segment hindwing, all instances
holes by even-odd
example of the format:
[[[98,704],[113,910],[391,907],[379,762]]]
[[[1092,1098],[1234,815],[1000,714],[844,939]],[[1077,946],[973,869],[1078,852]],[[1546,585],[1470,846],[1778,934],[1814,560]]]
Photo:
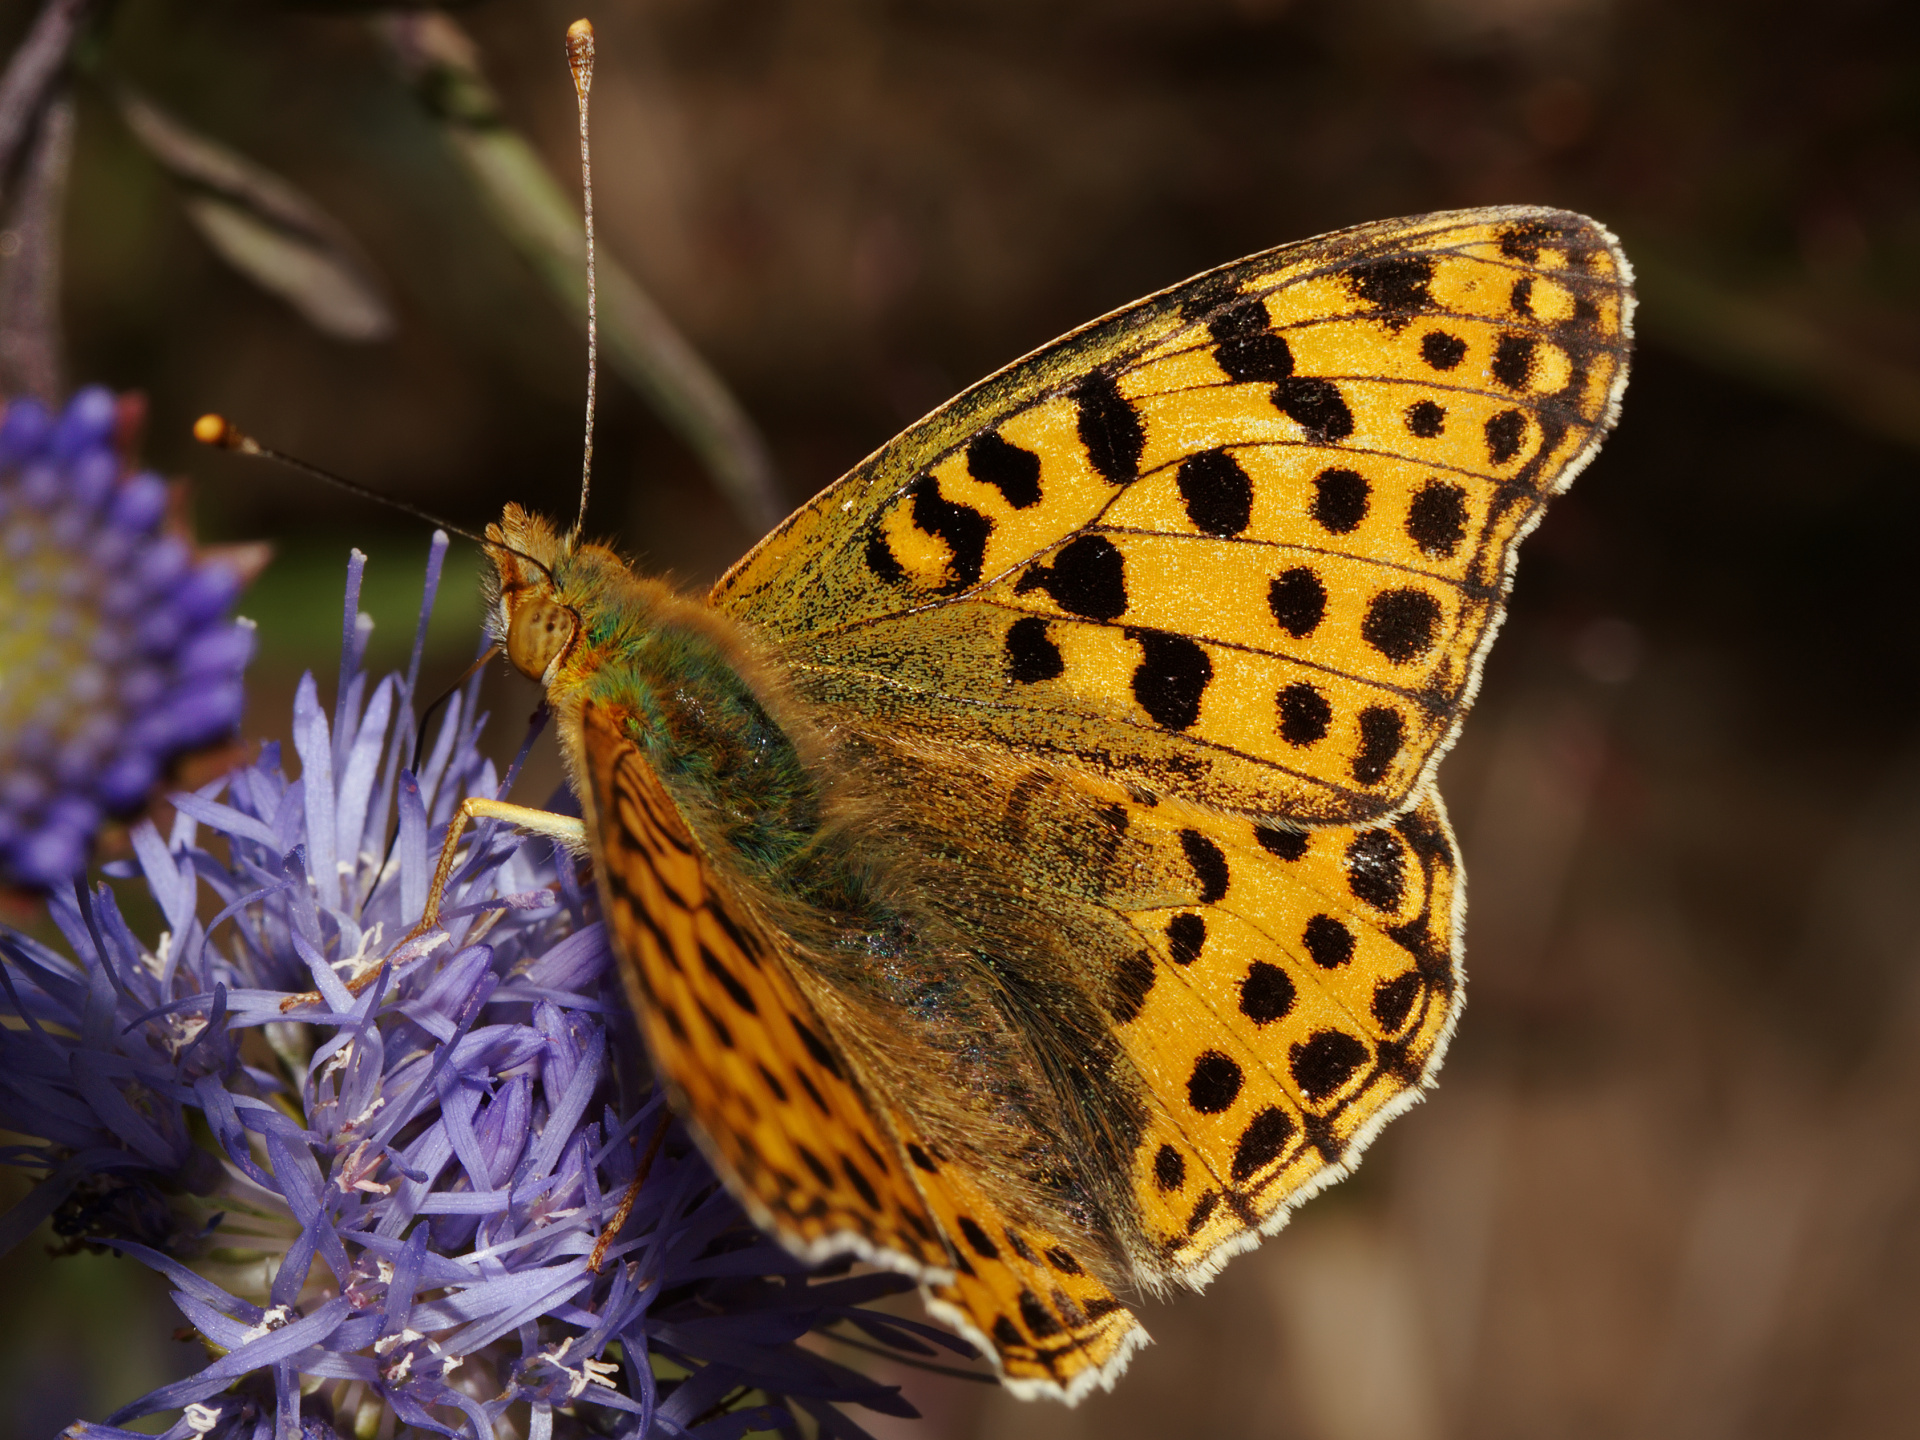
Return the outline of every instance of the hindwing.
[[[1071,1101],[1056,1113],[1054,1143],[1074,1155],[1085,1195],[1117,1197],[1099,1236],[1135,1284],[1201,1283],[1229,1257],[1280,1226],[1294,1206],[1350,1169],[1382,1125],[1415,1101],[1436,1076],[1465,997],[1460,938],[1465,896],[1456,846],[1439,795],[1430,789],[1394,821],[1370,827],[1287,828],[1171,802],[1147,804],[1102,780],[1033,765],[970,771],[966,754],[872,744],[864,766],[898,796],[894,823],[950,857],[929,879],[953,909],[977,908],[972,922],[991,982],[1014,994],[1046,998],[1044,1013],[1029,1013],[1037,1042],[1056,1056]],[[1049,1028],[1046,1021],[1071,1007],[1098,1017],[1086,1031]],[[991,1193],[1001,1182],[989,1168],[967,1182]],[[908,1111],[922,1101],[912,1093],[890,1099]],[[1009,895],[1023,918],[1003,924]]]

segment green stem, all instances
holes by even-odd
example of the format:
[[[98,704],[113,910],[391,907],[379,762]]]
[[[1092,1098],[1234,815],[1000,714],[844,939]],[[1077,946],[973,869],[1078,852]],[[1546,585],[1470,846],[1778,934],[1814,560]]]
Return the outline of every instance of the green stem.
[[[70,52],[89,16],[92,0],[48,0],[22,42],[9,59],[0,80],[0,181],[11,182],[22,148],[66,64]]]

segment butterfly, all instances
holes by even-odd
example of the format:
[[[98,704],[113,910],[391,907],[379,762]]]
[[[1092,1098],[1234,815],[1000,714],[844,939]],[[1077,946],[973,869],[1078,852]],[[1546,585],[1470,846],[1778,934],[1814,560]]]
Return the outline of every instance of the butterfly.
[[[1137,302],[1019,360],[916,423],[792,515],[700,598],[637,574],[614,552],[511,505],[490,531],[491,626],[515,668],[544,685],[583,820],[469,803],[589,843],[604,917],[652,1063],[716,1169],[756,1222],[810,1260],[849,1255],[917,1277],[930,1307],[989,1355],[1015,1394],[1073,1400],[1118,1376],[1146,1335],[1124,1297],[1201,1284],[1354,1165],[1374,1135],[1432,1084],[1462,1007],[1462,868],[1433,775],[1472,701],[1523,539],[1614,424],[1627,374],[1633,300],[1628,262],[1605,228],[1570,212],[1497,207],[1370,224],[1254,255]]]

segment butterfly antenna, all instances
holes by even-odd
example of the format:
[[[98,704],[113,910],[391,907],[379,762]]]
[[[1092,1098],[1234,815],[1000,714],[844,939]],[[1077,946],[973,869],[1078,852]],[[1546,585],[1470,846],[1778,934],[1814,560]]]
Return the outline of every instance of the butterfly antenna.
[[[571,24],[566,35],[566,50],[578,100],[580,150],[583,180],[587,291],[587,389],[582,480],[578,515],[572,538],[577,540],[583,530],[591,482],[597,389],[597,286],[596,281],[593,192],[589,136],[589,99],[595,51],[594,30],[589,20],[583,18]]]
[[[550,567],[536,557],[452,523],[420,508],[324,469],[309,462],[264,445],[222,416],[210,413],[198,418],[193,427],[194,437],[203,444],[270,461],[358,496],[425,521],[488,549],[510,553],[532,565],[553,584],[554,578]]]
[[[265,446],[220,415],[208,414],[199,418],[192,427],[195,439],[211,447],[231,450],[249,456],[266,459],[361,497],[424,520],[457,535],[484,545],[490,544],[485,538],[412,505],[323,469],[311,463]]]

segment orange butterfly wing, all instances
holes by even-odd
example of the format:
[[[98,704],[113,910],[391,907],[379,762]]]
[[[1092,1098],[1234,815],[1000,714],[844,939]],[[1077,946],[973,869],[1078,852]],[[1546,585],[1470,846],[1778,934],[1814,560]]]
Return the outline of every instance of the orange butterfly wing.
[[[590,782],[589,834],[594,837],[599,888],[631,1003],[656,1064],[718,1169],[761,1225],[806,1259],[846,1252],[922,1279],[934,1309],[996,1355],[1010,1387],[1076,1396],[1097,1380],[1110,1381],[1146,1334],[1105,1285],[1086,1272],[1058,1236],[1015,1230],[962,1167],[947,1168],[921,1145],[898,1110],[880,1116],[829,1025],[805,996],[779,933],[752,915],[706,859],[670,796],[615,713],[589,703],[580,711],[579,756]]]
[[[846,1251],[915,1273],[947,1270],[949,1257],[895,1144],[856,1084],[817,1014],[793,982],[775,936],[732,898],[703,856],[666,790],[614,713],[590,704],[582,709],[579,745],[590,787],[589,834],[594,837],[603,911],[618,950],[630,1000],[659,1071],[694,1121],[711,1157],[760,1224],[810,1260]]]

